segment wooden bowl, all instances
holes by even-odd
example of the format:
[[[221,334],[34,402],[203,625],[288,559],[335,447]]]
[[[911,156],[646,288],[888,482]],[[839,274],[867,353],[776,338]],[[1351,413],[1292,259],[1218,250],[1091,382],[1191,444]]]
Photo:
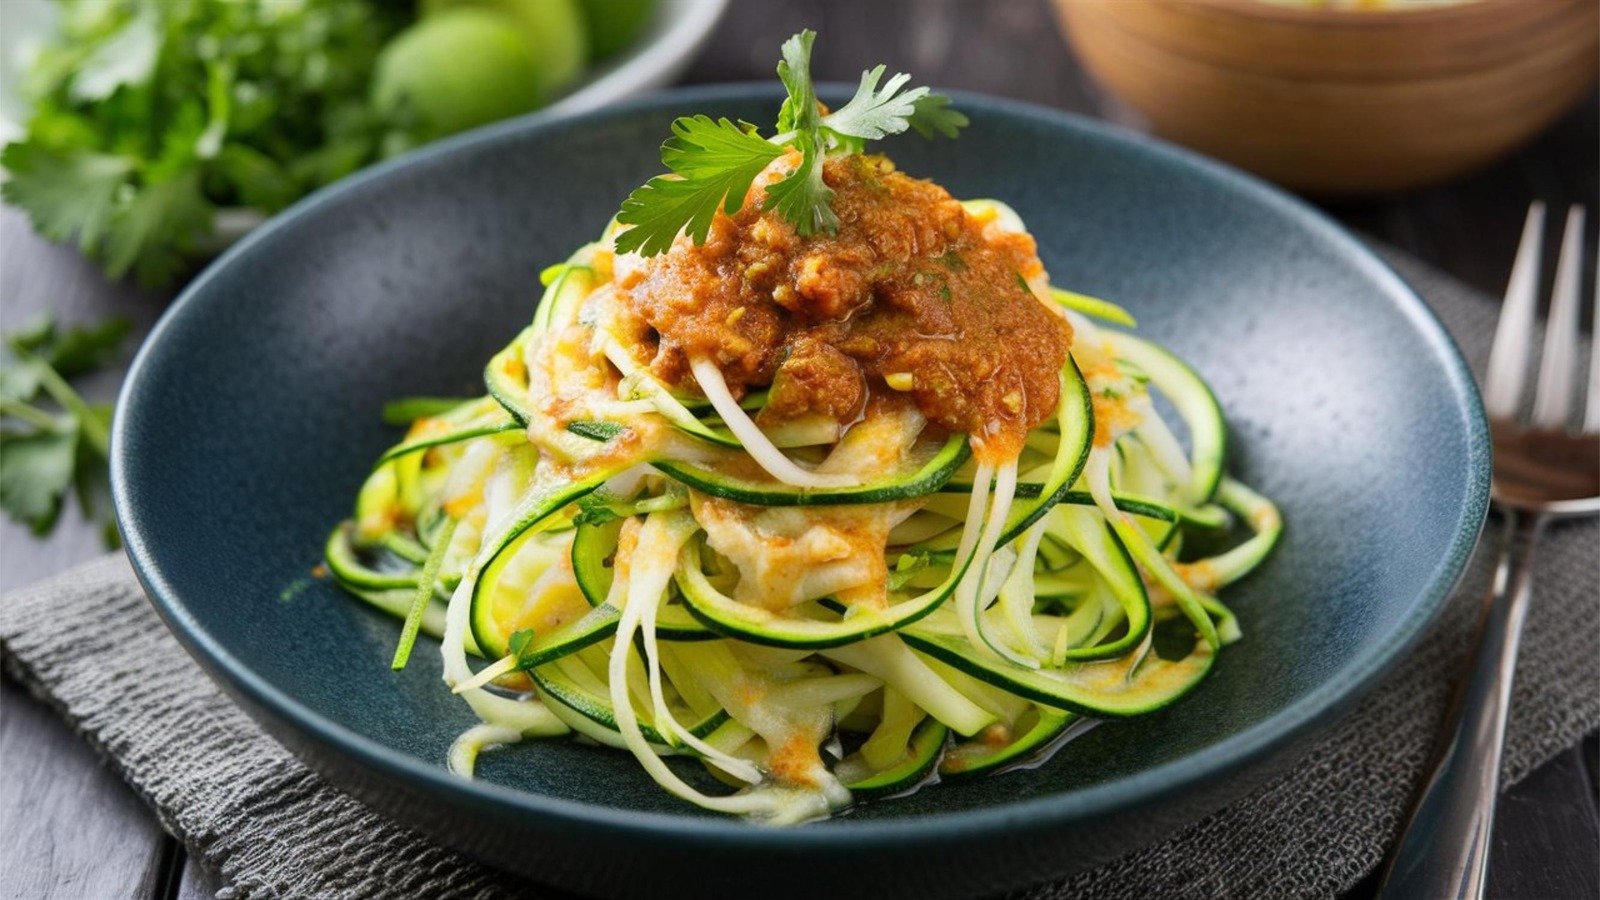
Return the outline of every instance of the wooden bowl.
[[[1386,193],[1446,180],[1493,161],[1538,133],[1592,88],[1600,68],[1600,5],[1593,0],[1485,0],[1408,8],[1350,9],[1276,4],[1257,0],[1054,0],[1062,27],[1086,67],[1101,83],[1149,120],[1157,133],[1297,189],[1330,196]]]

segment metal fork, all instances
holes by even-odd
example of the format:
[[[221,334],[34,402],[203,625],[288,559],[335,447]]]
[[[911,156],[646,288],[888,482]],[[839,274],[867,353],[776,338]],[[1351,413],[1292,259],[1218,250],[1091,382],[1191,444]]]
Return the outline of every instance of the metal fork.
[[[1484,896],[1502,748],[1519,639],[1529,602],[1536,545],[1546,525],[1555,518],[1600,513],[1600,371],[1600,352],[1592,353],[1586,407],[1578,433],[1568,427],[1575,402],[1579,300],[1585,211],[1576,206],[1569,212],[1558,264],[1535,395],[1530,408],[1521,403],[1536,311],[1544,219],[1543,204],[1530,207],[1493,344],[1482,396],[1490,421],[1494,453],[1492,500],[1506,521],[1491,593],[1486,601],[1477,649],[1447,719],[1431,771],[1380,888],[1381,897],[1465,900]]]

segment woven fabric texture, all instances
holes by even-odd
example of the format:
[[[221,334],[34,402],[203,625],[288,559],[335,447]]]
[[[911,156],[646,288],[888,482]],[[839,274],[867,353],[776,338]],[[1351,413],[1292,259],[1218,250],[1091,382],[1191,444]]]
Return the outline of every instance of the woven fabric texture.
[[[0,600],[0,644],[8,670],[54,707],[155,810],[163,825],[221,880],[224,897],[355,898],[390,896],[490,898],[558,895],[477,864],[385,819],[323,781],[264,733],[213,685],[161,624],[121,556],[102,559]],[[1337,894],[1371,871],[1397,836],[1407,802],[1419,780],[1450,691],[1464,662],[1488,580],[1495,540],[1485,539],[1443,615],[1418,650],[1296,767],[1254,794],[1158,843],[1066,880],[1022,892],[1018,898],[1209,897],[1323,897]],[[1555,526],[1546,538],[1524,646],[1540,648],[1519,660],[1503,773],[1508,786],[1600,724],[1600,526],[1591,521]],[[1405,257],[1389,254],[1396,267],[1428,300],[1480,373],[1497,313],[1496,303]]]

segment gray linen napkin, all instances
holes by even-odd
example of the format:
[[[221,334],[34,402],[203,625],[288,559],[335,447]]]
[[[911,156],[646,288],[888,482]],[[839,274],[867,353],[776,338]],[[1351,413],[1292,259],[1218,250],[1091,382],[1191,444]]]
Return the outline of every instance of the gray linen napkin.
[[[161,821],[223,884],[226,897],[504,897],[556,895],[469,860],[379,816],[310,772],[223,696],[162,626],[122,558],[111,556],[0,600],[0,647],[9,671],[59,710],[155,810]],[[1253,795],[1170,837],[1091,871],[1019,894],[1029,900],[1063,897],[1321,897],[1345,890],[1374,868],[1396,837],[1405,805],[1419,779],[1452,683],[1462,666],[1488,579],[1493,540],[1484,540],[1455,596],[1423,645],[1297,767]],[[1558,526],[1546,538],[1524,646],[1537,649],[1519,660],[1503,776],[1510,785],[1600,724],[1600,527],[1589,521]],[[1388,252],[1394,265],[1430,302],[1477,370],[1481,372],[1497,310],[1497,304],[1411,259]]]

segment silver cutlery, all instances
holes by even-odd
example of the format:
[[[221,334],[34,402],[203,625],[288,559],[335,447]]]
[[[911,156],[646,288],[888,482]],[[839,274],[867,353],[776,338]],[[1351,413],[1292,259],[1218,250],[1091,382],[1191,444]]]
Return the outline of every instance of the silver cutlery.
[[[1600,353],[1590,353],[1586,409],[1577,409],[1579,307],[1585,212],[1574,206],[1567,217],[1532,403],[1523,402],[1536,316],[1544,217],[1542,203],[1530,208],[1494,340],[1482,394],[1494,445],[1492,501],[1506,522],[1491,590],[1487,598],[1477,646],[1442,733],[1431,770],[1380,888],[1380,896],[1397,900],[1465,900],[1484,896],[1502,750],[1519,640],[1531,595],[1536,547],[1545,528],[1554,519],[1600,513]]]

